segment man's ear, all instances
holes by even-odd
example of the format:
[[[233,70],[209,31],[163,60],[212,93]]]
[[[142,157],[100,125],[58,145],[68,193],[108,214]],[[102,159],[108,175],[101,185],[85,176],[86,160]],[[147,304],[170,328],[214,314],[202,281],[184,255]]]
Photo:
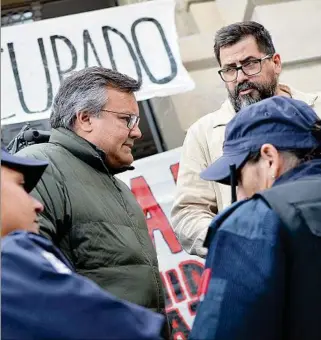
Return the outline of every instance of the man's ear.
[[[76,118],[75,125],[76,126],[78,130],[80,130],[84,132],[91,132],[93,128],[92,123],[92,115],[86,112],[79,112],[76,114]]]
[[[261,157],[266,162],[269,174],[272,178],[276,178],[280,176],[280,174],[282,166],[282,160],[280,155],[277,149],[271,144],[263,144],[260,149]]]
[[[272,60],[274,64],[274,69],[276,74],[279,75],[280,75],[280,74],[282,70],[282,64],[280,55],[277,53],[275,53],[272,58]]]

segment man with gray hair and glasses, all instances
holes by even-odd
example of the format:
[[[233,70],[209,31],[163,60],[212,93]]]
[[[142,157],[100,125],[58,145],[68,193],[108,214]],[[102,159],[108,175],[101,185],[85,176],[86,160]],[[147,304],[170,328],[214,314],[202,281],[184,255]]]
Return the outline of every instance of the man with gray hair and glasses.
[[[282,69],[281,58],[275,49],[272,39],[267,29],[257,22],[241,22],[229,25],[220,29],[215,35],[214,53],[220,67],[219,74],[226,87],[228,98],[222,105],[220,109],[203,117],[192,125],[187,132],[182,151],[177,182],[177,190],[172,212],[172,225],[179,240],[186,251],[204,258],[208,250],[202,246],[210,223],[216,214],[231,203],[231,197],[229,187],[216,182],[207,182],[200,178],[200,173],[222,155],[225,128],[228,122],[243,108],[267,98],[274,96],[283,96],[303,101],[315,110],[320,117],[321,111],[321,98],[316,94],[303,93],[278,82]]]
[[[128,170],[133,160],[132,150],[135,140],[142,136],[139,126],[139,108],[133,92],[140,90],[140,84],[135,80],[118,72],[101,67],[90,67],[74,73],[63,81],[55,98],[50,119],[52,133],[48,143],[33,145],[22,150],[19,154],[38,159],[48,161],[49,165],[40,181],[32,193],[44,206],[40,221],[40,233],[50,239],[65,255],[78,273],[87,277],[115,296],[150,309],[165,315],[164,293],[158,267],[157,255],[149,235],[144,214],[138,203],[128,187],[113,175]]]

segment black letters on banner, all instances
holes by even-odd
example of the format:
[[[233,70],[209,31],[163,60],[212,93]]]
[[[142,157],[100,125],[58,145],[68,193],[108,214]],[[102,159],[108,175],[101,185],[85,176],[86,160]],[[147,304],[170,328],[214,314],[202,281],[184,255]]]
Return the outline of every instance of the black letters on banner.
[[[184,282],[186,282],[186,286],[188,290],[190,297],[197,297],[198,284],[200,282],[203,271],[203,267],[198,261],[188,260],[189,261],[182,262],[179,266],[184,278]]]
[[[22,88],[22,84],[20,79],[18,67],[13,43],[7,43],[11,64],[13,73],[18,94],[20,103],[24,111],[29,114],[34,113],[38,113],[47,111],[51,107],[53,98],[53,92],[47,58],[44,47],[43,40],[42,38],[38,38],[38,43],[44,69],[46,78],[47,98],[47,102],[46,107],[42,110],[37,110],[33,111],[28,108],[25,101],[23,92]]]
[[[180,308],[177,304],[183,303],[182,308],[188,308],[188,311],[191,316],[195,316],[199,302],[199,298],[197,294],[198,285],[199,285],[204,265],[197,261],[189,259],[191,260],[182,261],[179,265],[179,270],[174,268],[161,273],[166,299],[166,312],[172,327],[172,335],[173,339],[178,339],[187,340],[190,329],[184,317],[181,313]],[[172,294],[173,300],[170,299]],[[174,302],[176,306],[172,306]]]
[[[190,329],[185,320],[181,314],[178,308],[177,308],[167,312],[167,315],[171,323],[173,331],[173,338],[176,339],[179,337],[184,340],[187,340],[189,335]]]
[[[166,272],[166,275],[170,284],[171,289],[174,299],[178,302],[184,301],[186,298],[184,291],[180,283],[180,281],[177,273],[175,269],[171,269]]]
[[[165,307],[167,308],[171,308],[173,304],[172,300],[168,292],[168,288],[166,284],[166,280],[165,282],[164,277],[162,273],[160,273],[160,275],[161,277],[164,290],[165,300]]]
[[[97,62],[99,66],[102,66],[95,47],[93,43],[89,33],[88,30],[84,30],[83,35],[84,56],[84,61],[85,67],[88,67],[88,46],[89,44],[93,52]]]
[[[60,81],[60,83],[63,79],[63,75],[75,69],[77,65],[77,53],[75,48],[69,39],[63,36],[55,35],[54,36],[50,36],[51,43],[54,56],[57,70]],[[72,60],[71,66],[68,69],[64,70],[61,69],[60,61],[58,56],[56,42],[57,39],[61,40],[66,43],[66,44],[70,50],[71,54]]]
[[[174,79],[177,74],[178,70],[176,62],[168,42],[165,35],[163,28],[157,20],[153,18],[140,18],[133,23],[131,29],[132,36],[139,58],[149,78],[153,83],[160,84],[165,84],[169,82]],[[141,51],[136,33],[136,27],[142,22],[150,22],[154,24],[157,28],[159,32],[167,54],[169,61],[171,69],[171,73],[170,75],[160,79],[156,79],[149,68],[145,60]]]
[[[199,304],[199,299],[196,299],[196,300],[189,302],[188,306],[190,314],[194,316],[196,315],[197,308]]]
[[[156,84],[166,84],[173,80],[177,75],[178,71],[178,67],[170,46],[162,26],[155,18],[144,17],[133,22],[131,29],[131,33],[135,48],[124,34],[115,28],[108,26],[102,26],[102,32],[111,65],[114,70],[117,70],[117,58],[114,54],[113,47],[110,40],[111,32],[121,38],[125,44],[134,63],[138,82],[142,83],[142,67],[143,67],[150,81]],[[137,33],[137,27],[143,22],[147,22],[156,27],[160,35],[160,40],[163,45],[167,55],[170,67],[170,74],[159,79],[154,76],[155,72],[147,64],[139,43],[139,36]],[[53,88],[47,56],[49,54],[45,50],[43,38],[38,38],[37,40],[44,70],[46,79],[46,86],[39,86],[47,89],[47,101],[44,109],[37,110],[29,109],[26,103],[26,99],[24,95],[23,86],[19,72],[16,54],[13,41],[7,44],[13,74],[20,104],[24,112],[28,114],[44,112],[49,110],[53,101]],[[75,46],[70,39],[61,35],[52,35],[50,38],[51,46],[60,83],[63,79],[64,75],[77,68],[78,58],[80,51],[77,51]],[[95,46],[88,29],[86,29],[82,32],[83,40],[84,67],[90,67],[89,56],[90,48],[98,66],[103,66],[98,54]],[[58,52],[63,53],[62,51],[58,51],[57,40],[63,41],[70,50],[71,60],[71,66],[61,65],[61,57]]]
[[[142,74],[139,63],[137,59],[136,55],[130,43],[127,39],[125,35],[116,29],[110,26],[106,26],[102,27],[103,34],[106,44],[107,49],[111,63],[113,70],[117,70],[116,62],[115,61],[112,46],[110,42],[109,35],[108,31],[110,31],[120,36],[125,43],[134,62],[136,70],[137,76],[137,80],[140,84],[142,81]]]

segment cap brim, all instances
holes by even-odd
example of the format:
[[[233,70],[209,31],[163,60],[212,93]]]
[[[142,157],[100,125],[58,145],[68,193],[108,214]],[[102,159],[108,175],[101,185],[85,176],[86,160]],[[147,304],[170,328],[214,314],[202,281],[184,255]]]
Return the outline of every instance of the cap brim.
[[[15,156],[10,154],[3,150],[2,153],[1,164],[6,166],[12,169],[22,173],[24,176],[25,185],[24,186],[26,191],[29,192],[34,188],[48,165],[47,162],[29,158]]]
[[[244,163],[249,156],[249,152],[245,152],[240,154],[234,155],[224,155],[219,158],[211,165],[208,168],[201,172],[200,177],[205,180],[212,181],[216,181],[216,182],[229,185],[230,183],[230,165],[236,164],[235,165],[238,170]]]

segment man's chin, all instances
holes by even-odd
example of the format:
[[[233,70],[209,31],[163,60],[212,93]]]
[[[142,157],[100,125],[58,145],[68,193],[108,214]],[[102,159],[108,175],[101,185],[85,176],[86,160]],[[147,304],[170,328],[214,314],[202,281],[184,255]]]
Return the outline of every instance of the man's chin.
[[[127,162],[127,166],[132,166],[130,165],[134,162],[134,158],[132,154],[130,154],[130,156],[129,154],[127,158],[126,156],[126,162],[127,160],[126,164]]]
[[[39,234],[39,225],[38,223],[34,223],[31,227],[30,225],[30,228],[27,229],[27,231],[32,233]]]
[[[256,103],[260,101],[261,99],[260,100],[259,96],[253,96],[249,94],[247,95],[241,96],[240,99],[241,104],[241,108],[244,108],[251,105]]]
[[[123,155],[119,160],[120,165],[121,169],[123,167],[127,167],[132,166],[130,165],[134,162],[134,158],[132,154],[131,153],[127,153]]]

